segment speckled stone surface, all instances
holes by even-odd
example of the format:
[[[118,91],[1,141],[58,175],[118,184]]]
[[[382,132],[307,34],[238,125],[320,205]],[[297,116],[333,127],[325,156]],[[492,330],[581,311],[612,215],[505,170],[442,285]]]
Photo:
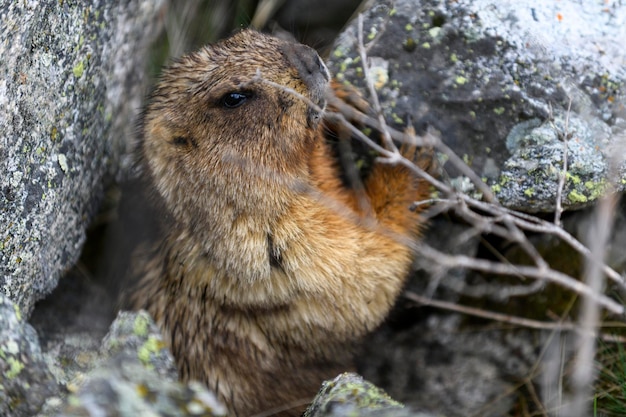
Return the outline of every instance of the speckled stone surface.
[[[419,133],[428,127],[438,131],[442,139],[490,185],[500,202],[508,207],[530,212],[553,211],[556,205],[558,177],[563,168],[564,152],[567,143],[568,175],[562,195],[562,204],[567,209],[577,209],[590,204],[606,191],[611,178],[615,179],[616,187],[622,190],[626,179],[623,162],[626,119],[624,107],[625,56],[623,46],[626,9],[615,3],[564,1],[555,2],[467,0],[453,1],[429,0],[377,1],[364,15],[364,40],[377,89],[387,120],[401,130],[410,119]],[[330,68],[340,80],[363,87],[363,68],[356,46],[357,25],[354,21],[338,39],[330,55]],[[445,166],[453,185],[471,194],[476,189],[448,162]],[[617,179],[610,175],[610,158],[618,156],[615,166],[621,170]]]
[[[59,394],[61,390],[45,363],[39,344],[36,332],[26,321],[18,307],[0,292],[0,415],[5,416],[24,417],[34,415],[46,400]]]
[[[102,344],[101,355],[90,371],[76,377],[71,394],[64,402],[58,413],[44,412],[37,417],[57,416],[181,416],[225,416],[225,409],[205,386],[196,382],[185,384],[179,382],[173,359],[161,337],[160,331],[146,312],[121,312],[117,317]]]
[[[105,184],[120,173],[121,155],[126,151],[143,94],[144,56],[161,2],[145,0],[92,1],[88,3],[71,1],[43,0],[18,1],[0,0],[0,154],[0,290],[18,305],[24,314],[29,315],[34,303],[54,289],[61,274],[76,262],[85,239],[85,230],[99,204]]]
[[[449,417],[461,417],[473,415],[488,417],[499,417],[508,415],[512,412],[518,393],[516,382],[528,377],[533,367],[540,361],[537,346],[544,342],[539,334],[527,329],[507,330],[482,328],[478,330],[470,328],[460,315],[432,313],[426,320],[417,321],[410,327],[401,332],[384,328],[370,337],[365,344],[363,357],[368,359],[359,368],[364,378],[384,388],[389,395],[413,409]]]
[[[358,416],[368,416],[419,417],[431,417],[433,415],[414,411],[389,397],[384,391],[354,373],[344,373],[331,380],[324,382],[318,394],[311,405],[302,417]]]

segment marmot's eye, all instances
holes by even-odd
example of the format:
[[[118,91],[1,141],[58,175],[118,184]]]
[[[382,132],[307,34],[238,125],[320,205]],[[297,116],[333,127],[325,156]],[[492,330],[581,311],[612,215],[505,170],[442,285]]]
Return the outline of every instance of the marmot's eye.
[[[252,97],[252,93],[242,92],[231,92],[225,94],[220,100],[221,105],[227,108],[235,108],[240,106],[250,98]]]
[[[197,143],[192,137],[180,136],[174,136],[170,141],[171,144],[178,147],[192,147],[197,148]]]

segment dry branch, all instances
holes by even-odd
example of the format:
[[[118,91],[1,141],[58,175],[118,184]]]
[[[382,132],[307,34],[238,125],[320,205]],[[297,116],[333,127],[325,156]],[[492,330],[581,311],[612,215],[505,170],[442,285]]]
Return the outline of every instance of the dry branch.
[[[534,279],[533,283],[526,285],[495,285],[475,288],[474,295],[495,293],[501,298],[531,294],[540,291],[547,282],[556,284],[617,315],[624,315],[624,307],[594,286],[587,285],[574,277],[552,269],[529,240],[525,233],[541,233],[554,236],[567,244],[621,289],[626,289],[626,282],[620,274],[605,264],[588,248],[561,227],[559,205],[553,222],[549,222],[532,215],[509,209],[500,205],[487,184],[435,134],[428,132],[422,135],[409,134],[394,129],[387,125],[370,73],[367,56],[367,49],[363,43],[362,18],[358,18],[358,48],[363,64],[364,73],[372,107],[376,114],[375,118],[361,112],[330,94],[328,98],[329,104],[338,112],[326,112],[325,118],[336,125],[342,125],[356,138],[378,153],[379,161],[402,164],[430,183],[444,197],[422,202],[415,202],[415,206],[433,203],[432,211],[451,211],[472,226],[472,230],[459,238],[468,239],[477,235],[493,234],[516,244],[532,259],[534,265],[513,265],[504,259],[498,262],[458,255],[449,255],[436,250],[421,243],[414,243],[415,250],[421,257],[429,260],[437,277],[441,278],[448,269],[465,268],[488,274]],[[400,153],[394,142],[409,141],[417,146],[430,147],[447,156],[449,163],[470,179],[482,196],[481,201],[461,192],[422,169]],[[295,91],[266,80],[260,72],[250,83],[261,82],[287,91],[305,102],[310,106],[319,110],[317,105]],[[348,121],[352,120],[363,126],[369,127],[381,133],[383,140],[383,146],[377,143]],[[564,187],[567,166],[565,161],[561,179]],[[437,305],[440,301],[430,300],[430,304]]]

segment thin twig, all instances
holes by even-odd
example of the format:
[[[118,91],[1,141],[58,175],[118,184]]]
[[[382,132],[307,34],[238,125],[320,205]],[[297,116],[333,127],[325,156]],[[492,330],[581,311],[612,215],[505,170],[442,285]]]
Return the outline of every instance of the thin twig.
[[[431,306],[468,315],[492,320],[504,323],[516,325],[521,327],[544,330],[577,331],[577,323],[569,323],[547,322],[517,317],[509,315],[461,305],[455,303],[431,299],[421,296],[413,292],[406,292],[402,295],[410,300],[426,306]]]
[[[540,292],[545,286],[545,280],[536,280],[528,285],[505,285],[501,283],[487,284],[474,284],[470,286],[456,280],[448,280],[440,283],[445,287],[450,289],[461,295],[474,298],[479,298],[488,297],[495,300],[504,301],[514,297],[528,296]]]
[[[589,249],[585,246],[573,236],[562,228],[554,224],[525,213],[515,211],[476,200],[466,196],[462,196],[467,203],[472,206],[493,215],[501,215],[505,213],[511,216],[512,219],[519,227],[534,233],[542,233],[554,235],[566,243],[573,249],[585,257],[585,259],[590,261],[595,262]],[[626,289],[626,282],[620,274],[605,264],[602,264],[602,270],[610,279],[622,289]]]
[[[577,332],[581,331],[579,323],[549,322],[529,319],[467,306],[460,305],[456,303],[438,300],[422,296],[410,291],[408,291],[402,294],[405,298],[425,306],[430,306],[449,311],[482,318],[526,328],[541,330],[551,330]],[[607,342],[622,343],[626,342],[626,337],[607,333],[599,333],[600,339]],[[596,329],[617,327],[613,324],[609,323],[596,326]]]
[[[362,62],[363,70],[366,83],[369,91],[373,109],[377,115],[379,124],[380,124],[383,142],[388,149],[393,152],[394,159],[400,153],[391,139],[384,115],[381,107],[371,74],[369,67],[368,59],[363,41],[363,15],[359,13],[357,23],[358,27],[357,31],[358,49]]]
[[[422,243],[415,243],[415,250],[419,255],[448,268],[465,268],[497,275],[516,276],[520,275],[536,279],[544,279],[571,290],[576,293],[592,299],[604,308],[613,313],[620,315],[624,313],[624,306],[607,296],[598,292],[581,282],[563,273],[550,269],[541,269],[533,266],[521,265],[509,265],[477,258],[473,258],[462,255],[448,255],[437,250]]]
[[[561,219],[561,215],[563,211],[561,199],[567,176],[568,166],[569,121],[570,112],[571,112],[572,99],[570,97],[567,110],[563,136],[563,169],[558,174],[558,180],[554,224],[558,226],[562,226]],[[555,130],[558,135],[558,129],[555,125]]]

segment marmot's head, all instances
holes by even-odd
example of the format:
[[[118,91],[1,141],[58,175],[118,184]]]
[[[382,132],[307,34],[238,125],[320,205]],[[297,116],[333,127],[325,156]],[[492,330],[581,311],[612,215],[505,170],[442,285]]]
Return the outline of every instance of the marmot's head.
[[[140,151],[144,166],[170,211],[178,219],[191,221],[189,211],[196,213],[211,203],[201,196],[214,194],[229,200],[228,204],[255,204],[254,190],[267,194],[267,189],[260,187],[264,182],[281,181],[291,182],[304,180],[308,170],[307,157],[314,143],[329,80],[328,70],[314,50],[306,46],[288,42],[250,30],[244,30],[224,40],[181,58],[164,70],[146,108],[142,125]]]

